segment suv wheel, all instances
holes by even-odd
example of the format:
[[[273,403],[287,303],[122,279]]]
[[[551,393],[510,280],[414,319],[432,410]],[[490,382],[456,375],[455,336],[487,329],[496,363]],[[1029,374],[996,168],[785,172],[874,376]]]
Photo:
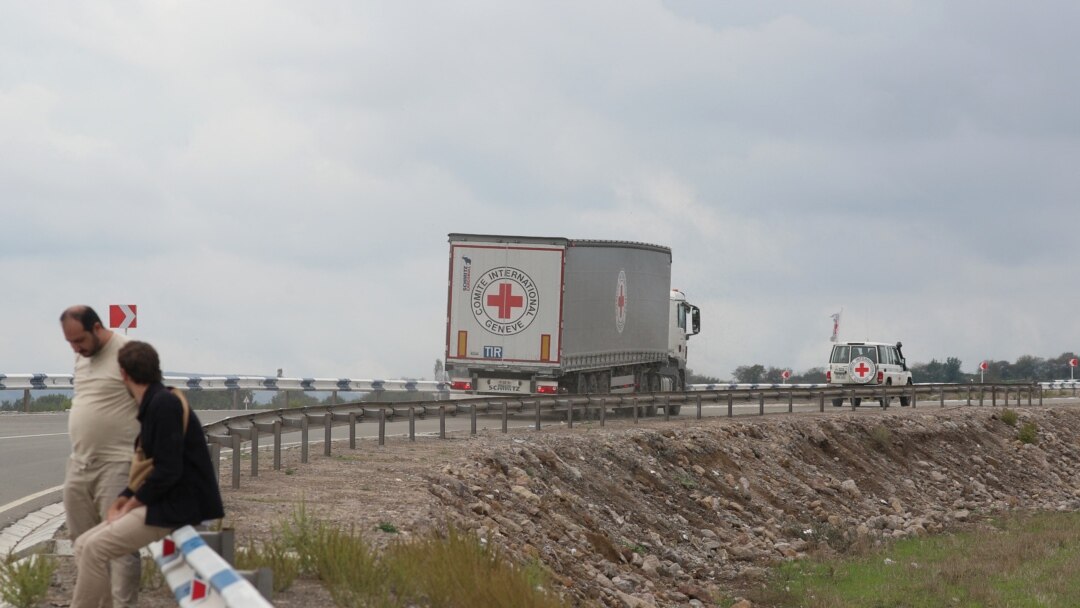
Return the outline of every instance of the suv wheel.
[[[899,398],[901,407],[908,407],[910,404],[910,397],[906,394]],[[912,380],[909,378],[905,386],[905,391],[913,385]]]
[[[882,408],[886,408],[891,404],[892,397],[884,395],[877,400]],[[891,387],[892,383],[890,379],[886,381],[886,387]]]
[[[835,398],[831,400],[834,407],[841,407],[843,404],[843,398]]]

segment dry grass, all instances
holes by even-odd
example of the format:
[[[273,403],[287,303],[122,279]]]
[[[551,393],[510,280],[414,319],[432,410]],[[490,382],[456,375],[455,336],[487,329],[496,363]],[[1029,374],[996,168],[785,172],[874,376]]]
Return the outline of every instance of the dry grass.
[[[29,608],[37,606],[46,596],[53,573],[58,565],[53,557],[42,555],[34,555],[20,560],[9,554],[0,565],[0,599],[17,608]]]
[[[302,503],[289,520],[280,525],[272,547],[279,555],[290,556],[286,567],[321,580],[337,606],[345,608],[393,608],[416,607],[447,608],[497,607],[516,608],[557,608],[565,605],[556,595],[545,590],[547,585],[546,569],[538,562],[519,567],[474,535],[451,529],[443,535],[431,534],[417,540],[395,542],[380,555],[357,530],[334,527],[312,518]],[[246,551],[266,557],[269,551],[265,547]],[[260,563],[274,568],[275,585],[278,579],[278,568],[269,563]]]

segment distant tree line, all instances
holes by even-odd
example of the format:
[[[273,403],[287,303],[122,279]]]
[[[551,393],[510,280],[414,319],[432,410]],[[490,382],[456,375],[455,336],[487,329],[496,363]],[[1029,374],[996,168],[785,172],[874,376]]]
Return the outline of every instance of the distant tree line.
[[[908,363],[915,383],[952,383],[979,382],[982,377],[987,382],[1039,382],[1066,379],[1070,378],[1069,360],[1077,357],[1076,353],[1070,351],[1053,358],[1045,358],[1028,355],[1020,356],[1014,362],[990,360],[986,371],[981,376],[978,369],[971,373],[962,371],[962,361],[956,357],[947,357],[943,362],[933,358],[929,363]],[[770,384],[783,382],[781,375],[785,368],[755,364],[738,366],[732,373],[733,382],[749,384]],[[786,382],[792,384],[825,383],[825,367],[815,367],[802,372],[793,372]],[[687,382],[691,384],[719,384],[729,382],[713,376],[695,374],[688,369]]]

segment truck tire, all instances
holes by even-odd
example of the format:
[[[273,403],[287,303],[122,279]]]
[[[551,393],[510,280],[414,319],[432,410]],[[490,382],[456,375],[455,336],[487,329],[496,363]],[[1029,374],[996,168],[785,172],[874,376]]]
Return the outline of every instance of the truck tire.
[[[660,393],[661,383],[659,374],[651,373],[646,376],[648,383],[648,392],[655,394]],[[645,417],[655,417],[657,413],[657,407],[654,403],[645,407]]]
[[[901,407],[906,407],[910,406],[910,397],[905,394],[900,397],[899,399]],[[905,390],[913,384],[911,379],[909,378],[905,386]]]

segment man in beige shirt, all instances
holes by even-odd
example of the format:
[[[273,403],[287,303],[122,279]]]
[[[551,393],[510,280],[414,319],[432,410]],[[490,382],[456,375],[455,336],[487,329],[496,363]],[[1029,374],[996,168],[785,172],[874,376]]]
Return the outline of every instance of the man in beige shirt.
[[[68,529],[73,540],[103,521],[111,504],[126,487],[134,441],[140,429],[136,418],[138,406],[123,382],[117,357],[120,348],[128,341],[127,337],[104,328],[98,314],[89,306],[72,306],[62,313],[60,320],[65,338],[76,353],[74,371],[74,395],[68,423],[72,452],[67,464],[63,495]],[[140,577],[140,560],[138,554],[131,554],[110,562],[114,608],[136,608]]]

